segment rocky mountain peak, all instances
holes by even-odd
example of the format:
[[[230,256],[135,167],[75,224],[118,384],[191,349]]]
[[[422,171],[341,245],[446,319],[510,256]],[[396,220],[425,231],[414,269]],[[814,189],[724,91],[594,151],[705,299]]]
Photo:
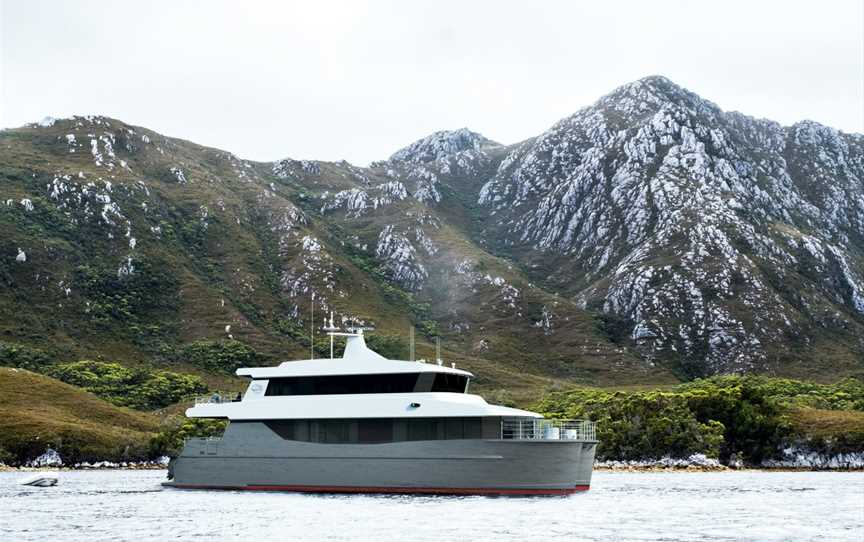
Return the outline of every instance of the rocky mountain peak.
[[[679,108],[692,113],[712,117],[722,113],[718,106],[694,93],[676,84],[664,76],[652,75],[624,85],[616,89],[599,100],[595,106],[609,111],[616,112],[628,120],[634,120],[647,115],[652,115],[661,110]]]
[[[486,138],[482,135],[465,128],[460,129],[439,131],[416,141],[394,153],[389,160],[393,162],[399,162],[419,164],[426,163],[464,151],[472,150],[479,151],[484,147],[499,146],[499,144]]]
[[[690,375],[766,368],[770,356],[793,357],[789,344],[812,345],[826,325],[823,314],[837,314],[846,330],[864,322],[864,270],[861,266],[864,160],[861,139],[809,121],[789,127],[735,113],[725,113],[714,104],[662,77],[654,76],[624,85],[535,138],[513,148],[481,190],[478,202],[498,218],[497,236],[508,250],[528,254],[553,272],[540,279],[630,322],[630,335],[645,354],[679,356],[682,370]]]

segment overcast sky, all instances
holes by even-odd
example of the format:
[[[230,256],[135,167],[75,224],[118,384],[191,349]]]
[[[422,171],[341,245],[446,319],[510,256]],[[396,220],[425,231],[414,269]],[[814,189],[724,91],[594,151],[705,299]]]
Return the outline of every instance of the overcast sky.
[[[99,114],[233,152],[247,159],[268,160],[285,157],[349,161],[358,165],[386,157],[409,142],[436,130],[468,127],[502,143],[513,143],[537,134],[620,85],[650,74],[661,74],[726,108],[788,124],[807,118],[847,131],[864,132],[864,11],[861,0],[746,2],[560,2],[452,1],[338,2],[96,1],[0,0],[0,127],[17,126],[49,116]]]

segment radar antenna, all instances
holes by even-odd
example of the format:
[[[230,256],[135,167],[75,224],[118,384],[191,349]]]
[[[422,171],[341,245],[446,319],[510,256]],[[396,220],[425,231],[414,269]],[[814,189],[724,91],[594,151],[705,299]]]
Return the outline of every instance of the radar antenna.
[[[334,326],[333,315],[333,310],[330,313],[329,323],[325,320],[325,324],[328,324],[327,326],[322,329],[327,332],[330,337],[330,360],[334,359],[334,337],[335,333],[339,331],[338,327]]]

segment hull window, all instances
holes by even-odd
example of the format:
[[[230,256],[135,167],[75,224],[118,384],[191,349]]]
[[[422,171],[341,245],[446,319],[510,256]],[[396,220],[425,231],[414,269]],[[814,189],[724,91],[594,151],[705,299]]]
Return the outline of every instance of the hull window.
[[[358,442],[365,443],[377,443],[393,441],[393,424],[392,420],[384,419],[369,419],[367,420],[358,420]]]
[[[384,418],[380,419],[274,420],[264,422],[266,426],[284,440],[325,443],[354,443],[367,444],[410,441],[500,438],[500,418],[489,418],[484,421],[482,418],[419,418],[415,419],[395,418]]]

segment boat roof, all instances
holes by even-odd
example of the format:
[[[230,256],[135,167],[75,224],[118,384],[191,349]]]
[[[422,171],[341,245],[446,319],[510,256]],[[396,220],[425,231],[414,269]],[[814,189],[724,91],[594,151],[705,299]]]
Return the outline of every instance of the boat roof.
[[[519,417],[542,418],[541,414],[520,409],[488,404],[481,396],[469,394],[428,392],[424,393],[404,393],[327,395],[248,397],[239,402],[215,403],[199,403],[185,412],[188,417],[203,418],[226,418],[232,421],[282,419],[349,419],[374,418],[477,417]]]
[[[355,333],[337,334],[348,337],[343,357],[332,359],[328,358],[293,361],[286,361],[275,367],[251,367],[237,369],[236,375],[256,379],[265,379],[283,377],[341,375],[409,373],[428,372],[454,374],[472,378],[473,374],[467,371],[433,363],[418,361],[390,360],[370,349],[366,344],[362,332]]]

